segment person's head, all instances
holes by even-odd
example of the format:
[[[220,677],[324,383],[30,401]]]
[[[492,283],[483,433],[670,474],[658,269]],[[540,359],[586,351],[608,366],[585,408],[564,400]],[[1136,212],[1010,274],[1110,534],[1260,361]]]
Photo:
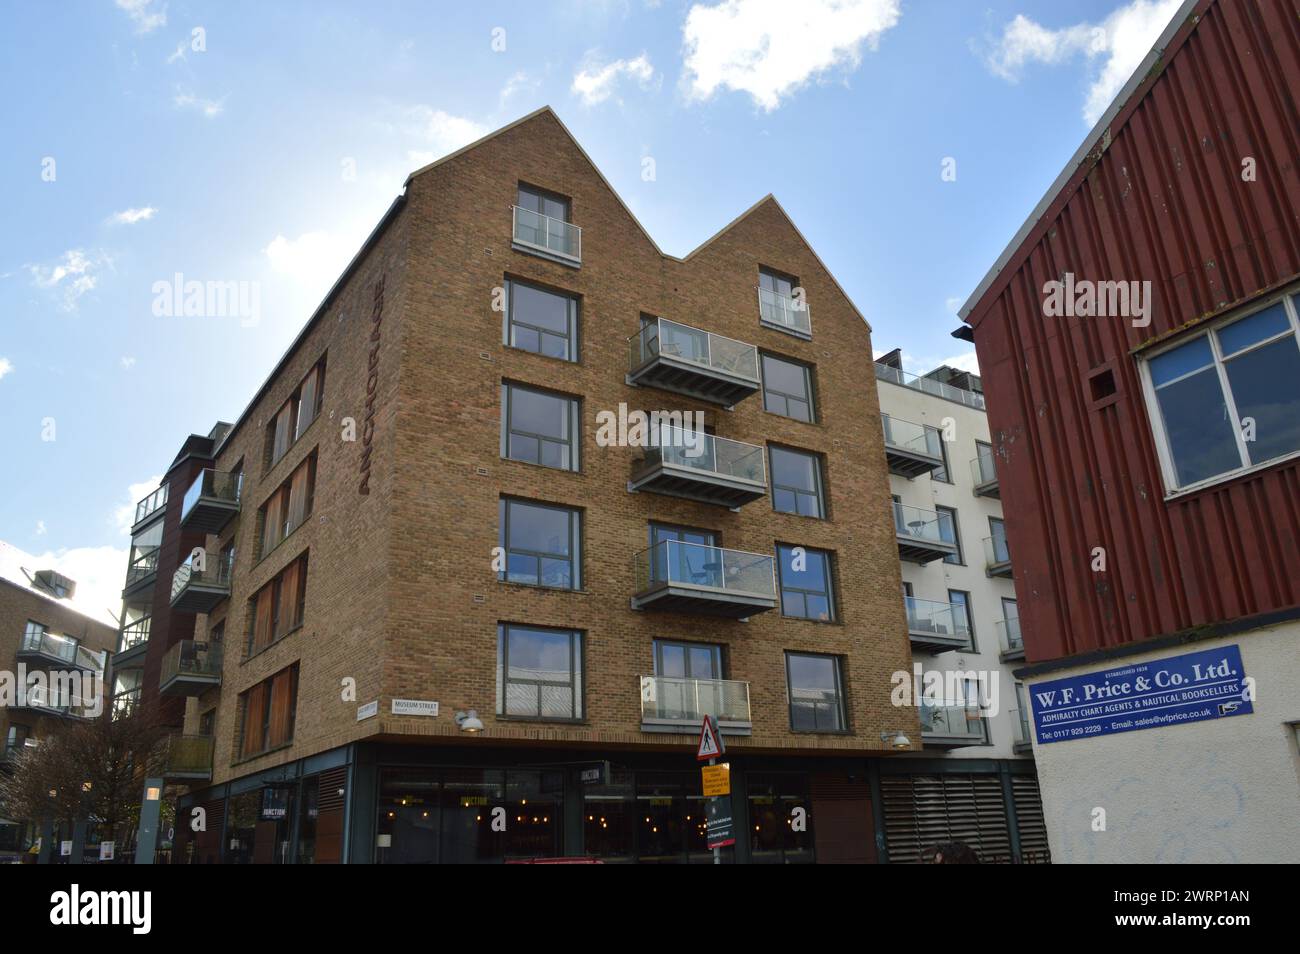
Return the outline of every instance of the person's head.
[[[962,842],[952,842],[933,845],[923,855],[923,862],[934,864],[979,864],[979,857],[972,848]]]

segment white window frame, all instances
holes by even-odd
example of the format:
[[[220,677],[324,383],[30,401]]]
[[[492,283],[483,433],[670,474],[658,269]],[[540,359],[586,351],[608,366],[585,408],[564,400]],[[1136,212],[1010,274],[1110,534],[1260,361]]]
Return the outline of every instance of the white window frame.
[[[1138,355],[1138,368],[1148,420],[1164,480],[1166,501],[1180,497],[1300,457],[1300,449],[1284,455],[1251,464],[1234,397],[1228,379],[1222,351],[1216,333],[1220,329],[1266,309],[1281,301],[1290,324],[1290,332],[1283,332],[1234,353],[1233,358],[1278,341],[1289,333],[1300,349],[1300,307],[1296,300],[1300,295],[1300,286],[1293,286],[1263,298],[1210,323],[1194,334],[1182,337]],[[1182,486],[1178,485],[1177,472],[1150,370],[1150,361],[1159,356],[1189,343],[1200,337],[1207,337],[1215,367],[1230,416],[1241,465],[1234,469]]]

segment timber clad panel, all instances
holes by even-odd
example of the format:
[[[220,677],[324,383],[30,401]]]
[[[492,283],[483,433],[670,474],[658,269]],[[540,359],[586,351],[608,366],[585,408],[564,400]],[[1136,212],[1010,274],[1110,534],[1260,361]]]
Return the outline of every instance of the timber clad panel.
[[[1031,502],[1005,515],[1011,551],[1036,556],[1013,563],[1028,662],[1039,662],[1234,618],[1292,607],[1300,601],[1300,463],[1294,460],[1168,502],[1133,351],[1202,323],[1300,275],[1300,1],[1243,2],[1203,1],[1173,36],[1163,56],[970,311],[1005,498]],[[1069,272],[1078,280],[1152,282],[1151,325],[1139,328],[1125,318],[1045,318],[1041,288]],[[1099,407],[1089,394],[1088,373],[1105,366],[1113,369],[1117,400]],[[1095,547],[1105,548],[1106,572],[1091,570]],[[1253,161],[1254,179],[1242,177],[1245,159]]]

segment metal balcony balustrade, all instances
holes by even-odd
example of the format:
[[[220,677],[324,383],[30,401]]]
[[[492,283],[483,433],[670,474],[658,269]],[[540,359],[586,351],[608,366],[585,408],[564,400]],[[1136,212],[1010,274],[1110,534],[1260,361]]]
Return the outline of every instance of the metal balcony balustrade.
[[[213,469],[205,469],[197,475],[184,496],[180,520],[182,529],[218,534],[234,516],[239,513],[243,474],[218,471]]]
[[[653,445],[646,449],[644,458],[634,464],[628,491],[642,490],[728,507],[738,507],[763,497],[767,494],[766,457],[763,447],[708,435],[703,431],[663,425],[652,434]]]
[[[940,397],[980,410],[985,410],[985,401],[982,394],[958,388],[935,379],[914,374],[876,362],[874,366],[876,375],[878,379]]]
[[[923,565],[946,556],[957,553],[956,534],[951,515],[914,507],[894,502],[893,513],[898,548],[902,559]]]
[[[757,285],[761,322],[783,330],[790,331],[804,337],[811,337],[811,324],[810,309],[807,303],[801,299],[795,299]]]
[[[918,424],[888,415],[882,415],[883,434],[887,460],[891,473],[911,479],[944,467],[942,432],[931,426]]]
[[[761,389],[757,348],[753,345],[661,317],[646,322],[638,333],[628,338],[629,356],[628,384],[664,390],[726,406],[734,405]]]
[[[971,636],[965,608],[957,604],[920,599],[908,596],[904,598],[910,640],[914,646],[934,652],[941,652],[969,646]]]
[[[1010,555],[1005,533],[999,533],[983,539],[986,574],[991,577],[1011,578],[1013,574]]]
[[[977,496],[986,496],[1000,500],[1000,490],[995,458],[991,448],[980,447],[978,456],[970,461],[973,483],[973,493]]]
[[[222,601],[229,597],[232,566],[230,557],[204,551],[201,566],[193,554],[177,568],[172,578],[170,601],[172,608],[183,612],[196,613],[208,613]]]
[[[576,264],[581,262],[581,228],[566,221],[514,205],[512,209],[512,236],[514,244],[526,250],[534,250]]]
[[[222,644],[218,642],[187,639],[174,644],[163,657],[159,681],[159,693],[163,695],[198,695],[210,688],[221,685],[222,676]]]
[[[632,599],[632,608],[663,610],[709,616],[744,618],[777,608],[774,557],[694,543],[668,540],[640,552],[634,558],[635,593]]]
[[[641,715],[642,730],[649,732],[677,732],[697,730],[704,715],[714,716],[723,732],[735,735],[749,734],[752,728],[749,685],[744,681],[656,676],[641,676],[640,681]]]

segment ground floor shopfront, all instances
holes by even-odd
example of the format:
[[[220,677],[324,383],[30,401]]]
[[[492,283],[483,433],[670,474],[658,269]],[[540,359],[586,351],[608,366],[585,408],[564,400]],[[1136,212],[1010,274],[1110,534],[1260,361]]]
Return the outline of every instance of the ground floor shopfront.
[[[559,857],[589,857],[608,863],[676,864],[713,863],[705,838],[705,804],[698,765],[690,753],[608,752],[371,743],[350,746],[184,797],[178,803],[175,860],[180,863],[497,863]],[[962,764],[939,790],[981,788],[986,794],[972,829],[967,805],[952,795],[953,825],[935,818],[933,786],[912,779],[948,776],[945,760],[794,758],[731,754],[731,806],[736,842],[720,852],[723,863],[868,863],[889,860],[891,827],[897,834],[900,861],[916,860],[921,840],[985,833],[989,846],[1000,846],[1007,861],[1020,852],[1014,799],[1009,820],[1001,799],[991,797],[1013,778],[1032,777],[1032,763]],[[914,811],[913,791],[925,805]],[[189,832],[198,818],[201,830]]]

